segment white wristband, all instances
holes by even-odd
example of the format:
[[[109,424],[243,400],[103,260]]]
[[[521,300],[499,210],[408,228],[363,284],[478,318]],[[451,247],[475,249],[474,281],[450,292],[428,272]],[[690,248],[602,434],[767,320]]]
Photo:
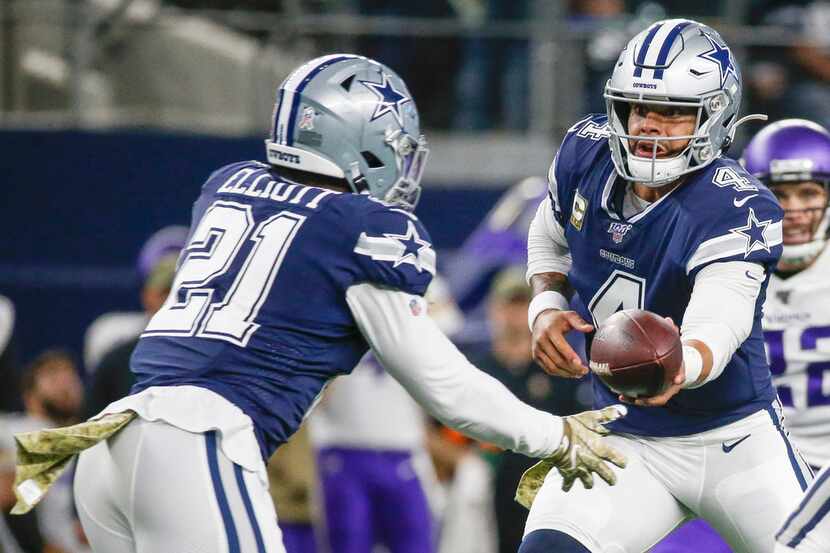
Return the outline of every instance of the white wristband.
[[[537,317],[544,311],[550,309],[569,310],[569,302],[563,294],[555,291],[545,291],[534,296],[528,307],[528,325],[532,332],[533,325]]]
[[[703,365],[702,357],[699,351],[695,348],[689,345],[683,345],[683,360],[685,371],[685,379],[682,387],[685,389],[694,388],[704,385],[702,383],[695,385],[702,371]]]

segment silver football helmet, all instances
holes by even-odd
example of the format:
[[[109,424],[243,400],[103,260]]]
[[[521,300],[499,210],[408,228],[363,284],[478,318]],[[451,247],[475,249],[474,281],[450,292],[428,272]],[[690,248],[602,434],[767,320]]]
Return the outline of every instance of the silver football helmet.
[[[742,81],[739,67],[729,48],[718,33],[708,26],[686,19],[671,19],[656,22],[631,40],[621,54],[605,87],[605,95],[610,135],[609,142],[616,170],[622,178],[654,187],[662,186],[685,174],[703,168],[720,156],[732,142],[737,125],[755,116],[737,119],[742,93]],[[696,121],[693,133],[686,136],[657,137],[651,136],[632,136],[628,131],[629,114],[634,104],[646,104],[696,109]],[[687,147],[675,157],[658,158],[658,144],[672,140],[689,140]],[[652,155],[647,157],[633,154],[629,140],[652,143]]]
[[[420,133],[418,113],[414,102],[403,80],[387,66],[365,57],[346,54],[334,54],[311,60],[291,73],[278,89],[270,137],[266,142],[267,158],[270,164],[346,180],[354,192],[363,193],[410,210],[414,209],[420,195],[420,182],[428,153],[424,136]]]

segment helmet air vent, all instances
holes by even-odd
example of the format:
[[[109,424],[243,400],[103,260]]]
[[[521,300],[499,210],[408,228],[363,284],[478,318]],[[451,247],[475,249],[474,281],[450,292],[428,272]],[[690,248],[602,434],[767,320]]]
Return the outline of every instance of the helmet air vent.
[[[373,153],[369,151],[362,151],[361,154],[367,163],[369,168],[373,169],[382,168],[385,164],[379,159]]]
[[[347,78],[340,83],[340,86],[348,92],[350,89],[352,85],[355,76],[353,75]]]

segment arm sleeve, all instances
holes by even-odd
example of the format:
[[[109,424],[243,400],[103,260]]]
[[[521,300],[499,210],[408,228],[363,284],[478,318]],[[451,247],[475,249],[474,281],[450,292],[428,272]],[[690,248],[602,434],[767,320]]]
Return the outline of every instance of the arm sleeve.
[[[719,376],[738,348],[750,335],[754,321],[757,299],[766,277],[764,267],[757,263],[731,261],[710,264],[699,271],[695,279],[690,300],[684,315],[681,328],[681,335],[684,342],[692,339],[699,340],[707,345],[713,354],[713,366],[709,375],[698,387],[710,382]]]
[[[572,264],[572,259],[563,227],[554,216],[554,212],[551,198],[547,197],[540,204],[528,232],[528,266],[527,275],[528,281],[534,274],[553,272],[568,274]]]
[[[524,404],[513,395],[499,381],[474,367],[441,332],[426,312],[426,301],[421,297],[367,283],[350,286],[346,295],[347,302],[360,329],[380,362],[427,411],[445,424],[479,440],[532,457],[546,457],[557,449],[561,441],[563,429],[562,419]]]
[[[528,280],[535,274],[547,272],[557,272],[568,275],[572,262],[568,243],[564,232],[572,216],[573,206],[578,196],[579,176],[584,169],[585,159],[591,157],[596,148],[600,148],[602,136],[607,136],[605,117],[590,115],[577,123],[568,130],[553,160],[548,172],[548,196],[540,205],[530,227],[528,234]],[[585,130],[585,137],[581,136]]]

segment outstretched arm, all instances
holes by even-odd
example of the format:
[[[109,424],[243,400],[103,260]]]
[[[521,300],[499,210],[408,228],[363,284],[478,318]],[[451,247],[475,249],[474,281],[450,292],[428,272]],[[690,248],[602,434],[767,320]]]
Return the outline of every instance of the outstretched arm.
[[[422,297],[368,283],[351,286],[346,293],[347,302],[361,331],[380,362],[427,411],[445,424],[481,441],[485,441],[533,457],[548,457],[564,477],[563,485],[568,489],[578,477],[587,488],[593,486],[592,473],[597,474],[612,485],[616,480],[606,460],[623,468],[626,458],[602,442],[601,436],[608,431],[602,426],[625,413],[613,407],[563,418],[536,409],[520,401],[497,380],[474,367],[441,332],[426,312],[426,303]]]
[[[441,332],[426,312],[426,303],[423,298],[400,291],[365,283],[349,287],[346,298],[357,323],[381,363],[427,411],[447,425],[478,439],[533,457],[547,457],[557,448],[562,437],[562,418],[533,408],[520,401],[497,380],[473,366]]]

